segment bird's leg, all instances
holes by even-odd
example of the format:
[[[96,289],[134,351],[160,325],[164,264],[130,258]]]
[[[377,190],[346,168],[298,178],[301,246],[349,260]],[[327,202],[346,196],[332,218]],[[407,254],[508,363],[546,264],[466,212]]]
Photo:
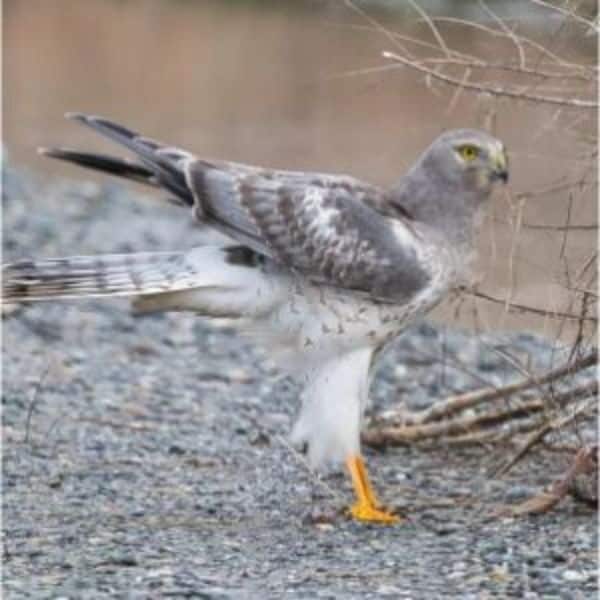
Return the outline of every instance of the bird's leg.
[[[352,517],[361,521],[376,522],[384,524],[391,524],[399,522],[400,518],[382,509],[371,486],[363,458],[359,455],[350,455],[346,460],[346,464],[351,476],[357,500],[354,505],[350,507],[349,511]]]

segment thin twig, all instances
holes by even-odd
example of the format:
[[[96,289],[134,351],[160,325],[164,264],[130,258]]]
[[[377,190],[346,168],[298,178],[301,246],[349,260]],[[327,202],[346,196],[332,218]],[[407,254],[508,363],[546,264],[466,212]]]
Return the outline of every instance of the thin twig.
[[[292,446],[284,436],[276,435],[275,438],[283,447],[287,449],[294,458],[311,476],[311,481],[316,483],[328,493],[331,497],[335,498],[342,503],[343,498],[340,493],[325,482],[322,478],[318,476],[305,458],[297,449]]]
[[[532,418],[524,419],[520,419],[513,422],[504,423],[500,429],[495,429],[472,432],[467,434],[444,438],[439,442],[446,446],[459,446],[457,447],[472,446],[510,444],[515,444],[518,436],[536,429],[545,421],[540,414],[536,414]]]
[[[81,417],[73,419],[75,422],[86,423],[118,429],[127,429],[133,431],[154,431],[156,428],[144,423],[138,423],[134,422],[128,423],[105,418],[89,417]]]
[[[537,444],[542,441],[549,432],[563,427],[575,419],[581,414],[591,408],[597,408],[597,398],[595,397],[589,399],[570,413],[559,417],[546,423],[529,436],[515,455],[497,470],[493,475],[499,477],[503,476],[513,467]],[[596,386],[593,395],[597,396],[598,388],[597,382],[592,382]]]
[[[490,401],[524,391],[536,385],[544,385],[563,378],[595,365],[598,360],[597,350],[593,350],[585,356],[570,364],[568,363],[545,374],[534,380],[530,378],[498,388],[487,388],[476,390],[448,398],[445,402],[435,404],[428,409],[411,417],[407,424],[422,424],[441,419],[481,403]]]
[[[599,229],[599,225],[597,223],[589,224],[581,224],[573,225],[575,224],[565,225],[546,225],[526,223],[522,223],[521,226],[522,229],[538,230],[562,232],[568,229],[570,231],[596,231]]]
[[[383,446],[407,444],[430,438],[446,436],[461,435],[478,427],[491,426],[519,416],[528,416],[534,412],[540,411],[549,405],[544,398],[535,400],[510,408],[476,414],[468,414],[461,417],[433,423],[392,426],[374,426],[363,434],[363,441],[372,446]],[[579,401],[592,396],[596,396],[598,392],[598,384],[596,380],[552,397],[553,403],[557,406],[563,406],[575,400]]]
[[[537,95],[502,87],[490,85],[486,85],[470,82],[465,82],[432,69],[424,66],[420,63],[404,57],[392,52],[385,51],[381,54],[385,58],[391,59],[437,80],[452,86],[461,86],[465,89],[479,93],[488,93],[493,95],[507,97],[519,100],[590,110],[597,110],[600,105],[598,102],[576,98],[572,98]]]
[[[413,0],[408,0],[408,1],[416,12],[418,12],[421,17],[427,24],[437,42],[439,46],[439,49],[443,51],[446,57],[451,57],[451,52],[445,42],[439,30],[429,15]]]
[[[526,57],[524,47],[520,40],[519,36],[514,33],[498,15],[491,10],[483,0],[478,0],[478,3],[484,12],[495,21],[506,35],[514,44],[517,50],[519,57],[519,65],[521,69],[525,69],[526,63]]]
[[[583,73],[589,73],[589,79],[595,79],[596,65],[587,66],[566,61],[551,51],[543,45],[528,38],[521,37],[520,39],[523,44],[528,46],[539,52],[540,56],[545,56],[556,64],[568,69],[574,70],[578,70]],[[454,17],[448,17],[438,16],[431,19],[438,22],[445,22],[476,29],[484,32],[494,37],[506,37],[505,32],[489,27],[477,22],[462,19]]]
[[[357,5],[351,0],[345,0],[345,5],[358,14],[373,26],[375,30],[381,33],[390,40],[391,43],[407,55],[410,56],[411,54],[404,45],[402,45],[394,34],[378,21],[372,17],[365,11]]]
[[[544,491],[516,506],[506,508],[501,510],[498,514],[499,516],[503,515],[518,516],[532,514],[538,514],[552,509],[572,491],[577,477],[581,475],[593,473],[598,468],[598,446],[593,446],[588,448],[581,448],[577,453],[565,475],[553,483],[548,491]]]
[[[30,440],[30,431],[33,414],[41,387],[48,374],[51,366],[48,364],[38,379],[33,385],[30,395],[30,399],[26,419],[25,430],[24,443],[28,444]]]
[[[561,319],[577,321],[581,321],[581,316],[576,314],[552,310],[547,310],[532,306],[510,302],[508,306],[509,311],[525,312],[556,319]],[[469,294],[506,307],[506,301],[477,290],[478,291],[465,291]],[[590,315],[584,318],[584,321],[592,323],[598,323],[598,317]]]

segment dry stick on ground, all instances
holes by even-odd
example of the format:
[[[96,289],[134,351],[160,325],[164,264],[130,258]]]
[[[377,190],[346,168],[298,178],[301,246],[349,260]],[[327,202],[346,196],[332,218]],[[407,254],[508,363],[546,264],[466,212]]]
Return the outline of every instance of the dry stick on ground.
[[[82,417],[73,419],[74,422],[83,423],[91,423],[95,425],[108,427],[118,429],[127,429],[133,431],[155,431],[156,427],[145,423],[131,422],[129,423],[117,421],[111,419],[107,419],[90,417]]]
[[[539,412],[532,417],[524,419],[520,419],[505,423],[500,429],[483,430],[447,438],[443,440],[444,445],[457,447],[508,444],[514,444],[519,435],[530,432],[536,429],[546,421],[541,413]]]
[[[31,390],[29,404],[26,417],[24,443],[27,444],[30,442],[30,433],[32,417],[37,403],[39,393],[44,382],[50,370],[50,364],[48,364],[38,379],[34,384]]]
[[[529,416],[544,409],[543,400],[537,399],[530,402],[522,403],[512,407],[478,414],[470,414],[454,419],[435,423],[379,427],[375,426],[364,434],[363,440],[371,446],[381,446],[421,441],[430,438],[442,438],[446,440],[445,436],[457,435],[481,427],[490,427],[516,418]]]
[[[362,438],[365,443],[374,447],[381,447],[406,444],[433,438],[441,438],[468,433],[479,427],[488,427],[509,421],[520,416],[528,416],[533,413],[541,411],[548,407],[548,402],[543,399],[537,399],[511,408],[485,412],[477,414],[469,414],[439,422],[409,425],[375,426],[364,432]],[[551,400],[554,406],[561,407],[574,401],[580,401],[598,394],[598,382],[594,380],[576,387],[568,391],[552,396]],[[546,428],[545,433],[556,427],[563,426],[582,412],[578,409],[571,414],[558,420],[542,425]],[[590,408],[586,403],[585,407]]]
[[[562,378],[594,365],[598,359],[597,350],[593,351],[573,363],[561,366],[536,379],[531,378],[499,388],[485,388],[450,397],[446,401],[438,403],[420,413],[410,415],[403,420],[406,425],[412,425],[423,424],[449,416],[464,409],[472,407],[485,401],[489,401],[523,391],[533,386],[546,384]]]
[[[553,483],[548,491],[544,491],[530,499],[516,506],[501,509],[496,516],[520,516],[530,514],[537,514],[548,511],[555,506],[573,490],[577,476],[591,473],[598,468],[598,445],[587,448],[581,448],[577,453],[573,461],[566,474],[561,478]]]
[[[545,423],[531,434],[525,441],[514,457],[509,460],[492,474],[498,477],[505,475],[515,465],[536,445],[543,440],[549,432],[558,430],[562,428],[590,409],[597,409],[598,381],[592,381],[587,386],[589,393],[585,396],[579,396],[579,399],[590,398],[585,402],[570,413],[566,415],[562,415],[551,421]]]

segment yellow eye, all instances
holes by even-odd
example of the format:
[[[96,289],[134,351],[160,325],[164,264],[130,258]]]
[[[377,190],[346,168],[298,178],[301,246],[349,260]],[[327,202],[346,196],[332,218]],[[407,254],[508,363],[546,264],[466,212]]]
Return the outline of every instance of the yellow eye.
[[[459,147],[458,150],[461,157],[466,161],[471,161],[475,159],[479,154],[479,149],[475,146],[470,144],[466,144]]]

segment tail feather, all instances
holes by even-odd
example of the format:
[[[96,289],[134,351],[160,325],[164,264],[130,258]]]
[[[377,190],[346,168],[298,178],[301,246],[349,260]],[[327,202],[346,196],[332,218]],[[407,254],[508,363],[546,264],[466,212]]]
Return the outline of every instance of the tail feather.
[[[76,164],[82,167],[135,181],[141,183],[158,187],[158,183],[151,170],[130,160],[97,153],[82,152],[64,148],[39,148],[38,151],[42,155]]]
[[[63,298],[144,295],[187,289],[198,285],[198,276],[185,261],[184,252],[166,252],[164,253],[144,253],[125,255],[107,255],[96,257],[84,256],[42,260],[24,260],[3,266],[2,273],[2,297],[5,302],[39,301]]]
[[[274,310],[285,301],[289,293],[288,279],[273,272],[266,273],[260,258],[248,249],[240,246],[199,246],[185,252],[166,252],[84,256],[38,260],[24,260],[2,266],[2,300],[8,303],[67,299],[90,297],[133,296],[135,311],[140,312],[186,310],[209,316],[230,318],[253,317],[259,318]]]
[[[68,113],[67,117],[88,126],[102,135],[116,142],[134,153],[141,163],[136,163],[122,158],[94,153],[87,153],[58,148],[40,149],[42,154],[82,166],[158,187],[166,189],[187,206],[193,206],[194,198],[186,183],[181,162],[192,157],[186,153],[146,138],[133,131],[102,117],[73,113]]]

